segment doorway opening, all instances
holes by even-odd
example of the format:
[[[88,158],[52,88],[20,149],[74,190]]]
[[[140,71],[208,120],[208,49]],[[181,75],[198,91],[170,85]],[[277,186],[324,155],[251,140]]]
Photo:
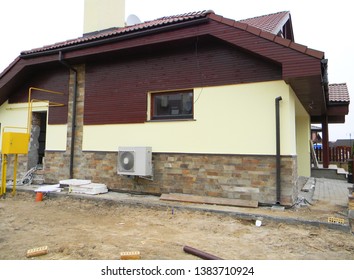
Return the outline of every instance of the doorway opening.
[[[42,169],[43,165],[43,162],[45,154],[46,140],[47,116],[47,112],[32,112],[32,123],[31,134],[30,145],[28,155],[28,161],[27,170],[30,170],[32,168],[37,167],[37,169]]]

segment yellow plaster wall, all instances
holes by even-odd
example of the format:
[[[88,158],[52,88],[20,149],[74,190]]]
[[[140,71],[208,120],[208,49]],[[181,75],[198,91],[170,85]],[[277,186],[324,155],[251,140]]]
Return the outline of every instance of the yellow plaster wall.
[[[28,103],[23,103],[9,104],[7,100],[5,103],[0,106],[0,116],[1,132],[4,127],[22,127],[27,128],[28,114]],[[47,125],[46,148],[48,150],[61,150],[65,151],[66,149],[67,125]],[[44,111],[48,111],[48,107],[46,103],[40,102],[35,104],[32,111],[42,112]],[[21,130],[10,128],[5,131],[11,131],[26,132],[26,130]],[[0,141],[2,141],[2,132],[0,136]]]
[[[62,125],[48,125],[47,123],[46,141],[46,145],[45,149],[49,151],[66,151],[67,137],[67,126],[66,124]]]
[[[295,99],[289,86],[283,81],[257,83],[216,87],[196,88],[194,92],[194,121],[149,121],[143,124],[98,125],[84,126],[83,131],[83,150],[90,151],[117,151],[119,146],[151,146],[154,152],[212,153],[219,154],[255,154],[274,155],[276,150],[275,143],[275,98],[281,95],[283,99],[280,103],[281,121],[281,155],[296,155],[295,103]]]
[[[23,127],[27,128],[28,113],[27,104],[8,104],[8,100],[5,103],[0,106],[0,116],[1,130],[5,127],[13,126],[14,127]],[[24,130],[16,130],[19,132],[24,132]]]
[[[297,153],[298,175],[300,176],[311,177],[311,162],[310,145],[311,121],[310,117],[295,95],[294,93],[296,101],[296,145]]]

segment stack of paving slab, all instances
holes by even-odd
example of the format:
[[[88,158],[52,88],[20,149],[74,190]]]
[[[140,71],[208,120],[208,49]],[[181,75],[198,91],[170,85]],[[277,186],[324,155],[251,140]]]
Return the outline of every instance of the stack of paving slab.
[[[88,194],[92,195],[106,193],[108,192],[108,188],[105,184],[93,183],[89,180],[71,179],[67,179],[69,180],[61,180],[59,183],[62,185],[68,185],[69,187],[69,193],[75,193]]]

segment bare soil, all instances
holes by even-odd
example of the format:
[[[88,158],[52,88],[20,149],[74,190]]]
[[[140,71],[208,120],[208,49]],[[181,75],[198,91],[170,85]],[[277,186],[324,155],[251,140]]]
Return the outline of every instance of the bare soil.
[[[142,260],[174,260],[199,259],[198,257],[184,252],[183,247],[187,245],[227,260],[294,260],[313,259],[350,260],[354,259],[354,237],[351,233],[319,226],[305,225],[293,225],[264,220],[261,227],[256,227],[254,221],[238,219],[232,216],[213,213],[167,208],[151,208],[123,205],[118,203],[74,198],[68,196],[56,197],[46,197],[42,202],[36,202],[34,193],[19,192],[13,198],[10,194],[4,199],[0,199],[0,260],[17,260],[26,259],[27,250],[37,247],[48,246],[48,254],[32,258],[46,260],[116,260],[120,258],[120,253],[126,251],[140,251]]]

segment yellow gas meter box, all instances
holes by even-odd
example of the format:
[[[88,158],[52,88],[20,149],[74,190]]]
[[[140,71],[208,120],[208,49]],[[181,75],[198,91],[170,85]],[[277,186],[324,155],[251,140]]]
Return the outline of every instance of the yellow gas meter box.
[[[30,136],[29,133],[9,132],[4,132],[2,138],[3,136],[2,143],[2,154],[28,154],[29,140]]]

